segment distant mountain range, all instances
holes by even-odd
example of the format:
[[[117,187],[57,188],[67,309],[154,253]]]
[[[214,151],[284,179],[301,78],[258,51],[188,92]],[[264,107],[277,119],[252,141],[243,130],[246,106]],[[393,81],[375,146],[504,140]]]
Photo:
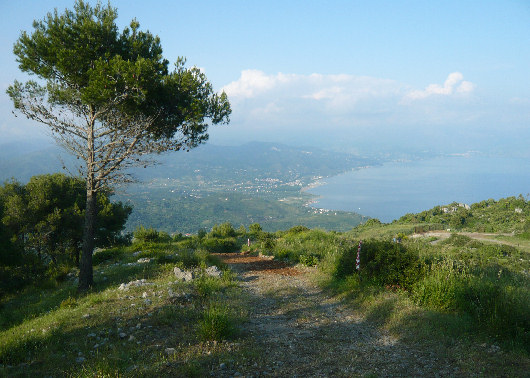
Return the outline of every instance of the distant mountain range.
[[[360,223],[363,219],[361,215],[349,212],[326,212],[310,208],[306,205],[313,198],[300,190],[320,177],[328,177],[363,166],[378,164],[375,160],[344,153],[331,152],[312,147],[303,148],[274,143],[252,142],[239,146],[221,146],[206,144],[187,152],[176,152],[157,156],[158,164],[142,169],[135,169],[131,172],[139,182],[120,189],[115,199],[130,203],[134,208],[127,225],[129,232],[140,225],[151,226],[170,232],[196,232],[200,228],[210,229],[216,223],[230,222],[237,226],[258,222],[268,231],[288,228],[299,224],[331,230],[348,230]],[[63,166],[76,173],[76,165],[80,162],[53,144],[19,143],[0,145],[0,182],[14,178],[21,182],[26,182],[35,175],[65,171]]]
[[[263,177],[271,176],[284,178],[295,177],[327,176],[340,173],[362,165],[374,164],[374,161],[354,155],[327,151],[311,147],[304,148],[287,146],[275,143],[252,142],[239,146],[221,146],[206,144],[187,152],[180,151],[161,155],[156,158],[159,164],[142,169],[133,169],[132,174],[143,182],[158,178],[176,177],[180,178],[200,175],[207,179],[231,177],[235,174]],[[41,145],[29,142],[22,144],[18,143],[0,144],[0,181],[4,181],[13,177],[19,181],[26,182],[34,175],[64,171],[63,166],[67,167],[72,173],[76,172],[76,165],[80,162],[52,143]]]

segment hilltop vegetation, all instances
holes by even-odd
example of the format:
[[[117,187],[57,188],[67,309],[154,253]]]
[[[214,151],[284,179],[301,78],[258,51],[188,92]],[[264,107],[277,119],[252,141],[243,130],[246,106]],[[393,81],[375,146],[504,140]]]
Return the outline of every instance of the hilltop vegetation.
[[[249,342],[244,331],[250,311],[247,294],[241,291],[233,273],[209,253],[240,251],[244,253],[274,255],[279,262],[317,267],[311,270],[327,292],[340,298],[372,324],[416,345],[449,354],[463,374],[478,374],[482,371],[502,372],[512,376],[521,375],[529,367],[530,323],[530,244],[517,248],[510,245],[479,241],[457,234],[442,241],[432,237],[411,238],[415,224],[382,224],[374,220],[345,233],[331,232],[299,226],[272,233],[264,231],[259,224],[236,228],[228,223],[218,224],[209,232],[202,231],[191,237],[175,236],[150,228],[137,228],[132,246],[100,250],[94,255],[95,287],[91,293],[77,294],[73,274],[66,280],[26,289],[3,300],[0,309],[0,369],[7,375],[39,373],[81,376],[88,374],[159,375],[204,375],[227,360],[233,366],[251,366],[258,358],[257,346]],[[190,280],[175,282],[175,267],[190,274]],[[354,269],[359,239],[363,239],[360,257],[361,271]],[[207,274],[211,265],[219,266],[223,273],[216,277]],[[511,241],[525,240],[513,235]],[[401,243],[393,242],[394,237],[402,238]]]
[[[435,225],[439,225],[441,230],[449,228],[455,230],[483,232],[496,232],[522,234],[526,236],[530,236],[530,201],[526,200],[521,194],[517,197],[510,197],[497,200],[490,199],[475,203],[470,206],[465,204],[453,203],[446,206],[437,206],[430,210],[427,210],[417,214],[408,214],[393,223],[398,224],[426,224],[425,231],[431,226],[431,230]]]

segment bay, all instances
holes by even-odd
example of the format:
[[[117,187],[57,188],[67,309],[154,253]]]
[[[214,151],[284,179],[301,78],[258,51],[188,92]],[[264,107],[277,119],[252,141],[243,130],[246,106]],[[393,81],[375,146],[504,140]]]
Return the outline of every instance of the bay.
[[[444,205],[454,202],[469,204],[492,198],[496,199],[520,195],[527,196],[530,191],[530,159],[524,159],[470,155],[472,156],[453,156],[406,162],[393,162],[352,171],[326,179],[322,185],[309,189],[308,192],[319,197],[312,206],[331,210],[353,211],[388,223],[408,213],[415,213],[430,209],[438,205]]]

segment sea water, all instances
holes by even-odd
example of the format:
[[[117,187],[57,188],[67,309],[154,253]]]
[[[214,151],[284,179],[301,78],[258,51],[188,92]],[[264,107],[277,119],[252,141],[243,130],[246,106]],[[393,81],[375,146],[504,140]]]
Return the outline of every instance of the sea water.
[[[406,162],[393,162],[373,167],[359,169],[326,179],[321,185],[307,191],[319,197],[313,206],[332,210],[353,211],[363,215],[379,219],[384,222],[390,222],[408,213],[415,213],[430,209],[437,205],[443,205],[456,202],[469,204],[492,198],[497,199],[521,194],[526,197],[530,192],[530,159],[473,156],[453,156]]]

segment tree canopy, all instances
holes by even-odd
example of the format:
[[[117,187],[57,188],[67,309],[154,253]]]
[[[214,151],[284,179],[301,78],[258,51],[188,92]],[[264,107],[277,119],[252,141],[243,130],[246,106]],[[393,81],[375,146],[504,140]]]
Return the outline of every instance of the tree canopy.
[[[147,31],[141,31],[137,20],[132,20],[129,27],[120,32],[116,24],[117,11],[108,4],[93,7],[81,0],[77,0],[73,10],[66,10],[61,15],[56,9],[42,20],[33,22],[33,33],[22,32],[14,47],[20,70],[37,76],[38,80],[30,80],[24,83],[17,81],[7,89],[17,111],[29,118],[48,126],[57,142],[84,162],[79,168],[86,182],[87,198],[83,253],[80,276],[80,289],[84,290],[92,285],[92,267],[91,258],[94,245],[94,228],[96,220],[96,206],[95,193],[119,182],[131,181],[126,169],[132,166],[151,164],[148,154],[194,148],[208,139],[207,130],[210,124],[228,123],[231,110],[226,93],[216,94],[205,75],[196,67],[186,68],[184,58],[179,58],[171,71],[168,61],[163,58],[160,39]]]
[[[13,180],[0,187],[0,273],[7,276],[5,281],[31,281],[46,275],[52,275],[63,267],[68,269],[79,265],[79,255],[82,247],[83,223],[86,201],[85,183],[81,179],[68,177],[63,174],[33,176],[26,185]],[[122,238],[121,234],[132,208],[119,202],[115,203],[110,202],[109,192],[101,191],[97,193],[98,212],[95,240],[96,246],[103,247],[113,245]]]

